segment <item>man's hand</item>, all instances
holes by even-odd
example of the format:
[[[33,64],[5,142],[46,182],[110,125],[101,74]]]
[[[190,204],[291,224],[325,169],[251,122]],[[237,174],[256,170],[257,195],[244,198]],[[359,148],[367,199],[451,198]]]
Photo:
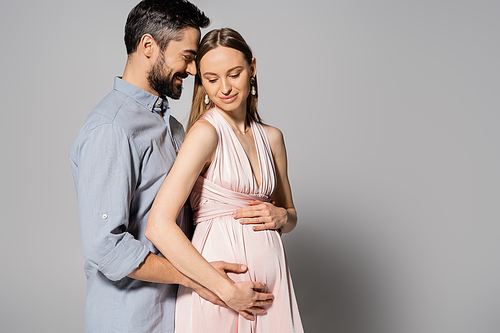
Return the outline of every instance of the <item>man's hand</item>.
[[[238,274],[244,273],[247,271],[247,267],[244,265],[233,263],[229,263],[222,261],[215,261],[209,263],[223,276],[228,280],[234,283],[234,281],[233,281],[228,277],[227,272]]]
[[[286,209],[281,207],[276,207],[273,203],[258,201],[251,201],[249,206],[239,209],[233,216],[234,219],[241,219],[240,224],[257,224],[253,227],[253,231],[270,230],[268,229],[281,231],[279,230],[288,222],[288,213]]]

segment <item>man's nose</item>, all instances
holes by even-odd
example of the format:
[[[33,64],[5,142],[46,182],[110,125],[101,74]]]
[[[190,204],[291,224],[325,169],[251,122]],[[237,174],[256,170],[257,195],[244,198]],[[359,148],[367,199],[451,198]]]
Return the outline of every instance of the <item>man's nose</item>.
[[[189,75],[196,75],[197,71],[196,66],[196,64],[194,60],[188,64],[186,71]]]

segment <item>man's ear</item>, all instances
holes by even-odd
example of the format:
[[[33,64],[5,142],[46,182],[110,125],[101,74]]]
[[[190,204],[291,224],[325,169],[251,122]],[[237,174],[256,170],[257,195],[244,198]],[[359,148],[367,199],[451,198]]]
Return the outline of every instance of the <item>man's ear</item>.
[[[252,58],[250,67],[251,71],[251,76],[254,77],[255,77],[257,73],[257,69],[256,60],[255,58]]]
[[[153,57],[158,47],[157,43],[156,42],[153,37],[149,34],[144,34],[141,38],[140,43],[139,41],[138,49],[146,58],[150,58]]]

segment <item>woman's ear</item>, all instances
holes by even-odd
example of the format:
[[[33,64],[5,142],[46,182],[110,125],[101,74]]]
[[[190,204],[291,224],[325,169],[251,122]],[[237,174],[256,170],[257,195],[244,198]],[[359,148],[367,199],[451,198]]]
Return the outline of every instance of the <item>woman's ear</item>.
[[[257,69],[256,60],[255,58],[252,58],[250,68],[251,77],[255,77],[257,73]]]

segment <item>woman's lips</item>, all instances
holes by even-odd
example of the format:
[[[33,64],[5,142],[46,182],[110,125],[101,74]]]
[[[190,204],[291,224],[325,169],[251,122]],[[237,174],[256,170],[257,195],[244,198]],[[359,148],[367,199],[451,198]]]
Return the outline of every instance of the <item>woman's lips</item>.
[[[222,102],[226,103],[230,103],[236,99],[237,95],[238,94],[235,94],[233,95],[221,97],[219,97]]]

